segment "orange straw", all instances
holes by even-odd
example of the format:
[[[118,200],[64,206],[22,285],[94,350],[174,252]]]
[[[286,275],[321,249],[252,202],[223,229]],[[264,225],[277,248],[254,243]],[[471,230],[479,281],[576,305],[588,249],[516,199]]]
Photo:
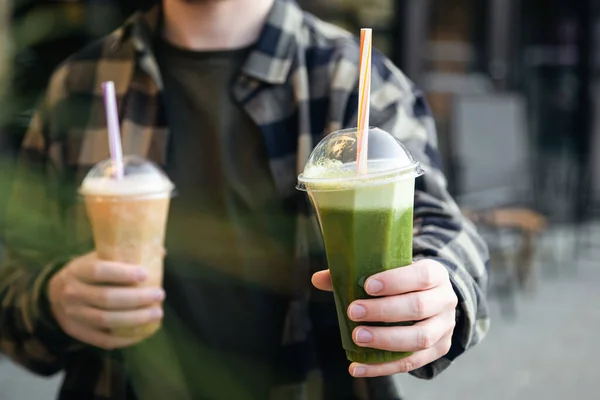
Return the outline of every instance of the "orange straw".
[[[369,125],[371,71],[372,35],[372,29],[361,29],[360,46],[360,67],[359,90],[358,121],[357,174],[367,174],[368,135]]]

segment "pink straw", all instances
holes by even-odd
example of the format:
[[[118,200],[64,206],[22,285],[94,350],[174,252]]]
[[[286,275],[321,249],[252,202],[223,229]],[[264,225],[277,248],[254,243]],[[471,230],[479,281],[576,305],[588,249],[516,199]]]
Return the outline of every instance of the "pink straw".
[[[116,179],[122,179],[124,175],[123,156],[121,142],[121,138],[114,83],[115,82],[109,81],[102,84],[104,99],[107,124],[110,155],[111,158],[115,167],[114,175]]]

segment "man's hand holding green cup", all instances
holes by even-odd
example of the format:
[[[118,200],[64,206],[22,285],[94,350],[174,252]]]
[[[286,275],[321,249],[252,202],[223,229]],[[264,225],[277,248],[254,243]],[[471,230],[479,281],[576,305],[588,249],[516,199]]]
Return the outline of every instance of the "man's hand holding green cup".
[[[348,318],[358,323],[369,322],[395,323],[400,322],[419,321],[410,326],[368,326],[360,325],[354,329],[352,336],[354,342],[359,346],[395,352],[414,352],[410,356],[394,361],[377,364],[352,363],[348,369],[354,377],[374,377],[409,372],[437,360],[449,351],[455,323],[455,312],[458,300],[451,283],[445,266],[435,260],[421,260],[411,265],[382,272],[369,277],[364,284],[364,290],[373,298],[353,301],[347,309]],[[313,275],[312,282],[319,290],[332,291],[333,287],[329,270],[324,270]]]

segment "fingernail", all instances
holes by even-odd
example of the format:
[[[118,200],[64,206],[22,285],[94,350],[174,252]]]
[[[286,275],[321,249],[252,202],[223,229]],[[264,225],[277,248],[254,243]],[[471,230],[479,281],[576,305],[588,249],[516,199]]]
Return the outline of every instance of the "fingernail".
[[[360,305],[351,305],[349,314],[352,319],[359,319],[365,317],[366,313],[366,310],[364,306]]]
[[[156,301],[161,301],[165,298],[165,294],[163,290],[161,289],[157,289],[152,291],[152,298]]]
[[[375,279],[369,279],[366,283],[365,290],[370,294],[375,294],[379,292],[383,289],[383,284],[382,282]]]
[[[373,338],[372,334],[367,330],[365,329],[359,328],[356,333],[356,341],[360,343],[365,343],[370,342]]]
[[[139,282],[145,281],[147,279],[148,275],[147,271],[144,269],[139,268],[141,269],[136,269],[134,273],[135,279]]]
[[[162,309],[158,308],[153,308],[152,310],[151,308],[150,314],[152,319],[157,320],[163,317],[163,313]]]
[[[358,377],[366,375],[366,368],[362,366],[361,366],[354,367],[352,376]]]

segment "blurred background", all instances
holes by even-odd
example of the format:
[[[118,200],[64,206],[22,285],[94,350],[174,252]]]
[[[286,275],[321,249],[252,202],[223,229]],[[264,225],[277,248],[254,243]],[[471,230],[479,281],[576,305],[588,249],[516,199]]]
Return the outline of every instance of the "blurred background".
[[[374,28],[374,43],[426,92],[438,125],[439,144],[451,192],[484,235],[492,251],[490,300],[492,304],[492,329],[486,341],[459,359],[451,369],[432,382],[423,382],[404,376],[400,377],[407,399],[516,399],[599,399],[600,349],[595,329],[600,329],[600,269],[595,261],[600,254],[600,118],[600,2],[593,0],[305,0],[299,2],[312,13],[356,33],[364,26]],[[0,5],[0,205],[9,193],[10,169],[37,100],[43,92],[53,67],[85,44],[113,30],[144,1],[76,0],[1,0]],[[60,377],[44,380],[31,376],[6,360],[0,361],[0,400],[53,399]]]

